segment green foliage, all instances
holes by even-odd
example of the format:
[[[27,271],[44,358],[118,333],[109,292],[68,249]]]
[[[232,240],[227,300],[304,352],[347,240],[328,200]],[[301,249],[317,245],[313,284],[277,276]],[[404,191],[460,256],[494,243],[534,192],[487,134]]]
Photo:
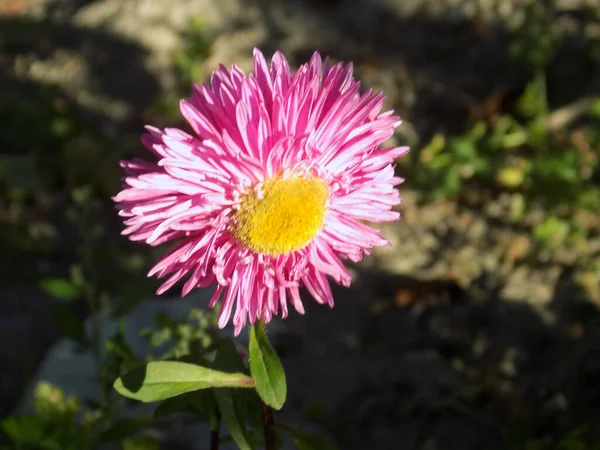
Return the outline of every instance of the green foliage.
[[[60,278],[46,278],[39,281],[39,286],[42,290],[55,297],[60,299],[67,300],[73,300],[78,298],[79,292],[76,286],[70,281],[66,279]]]
[[[553,252],[561,248],[577,246],[583,248],[587,239],[592,237],[594,230],[583,228],[573,222],[573,218],[581,211],[595,213],[600,210],[600,146],[599,99],[594,97],[572,98],[574,91],[570,86],[578,83],[574,73],[557,84],[556,67],[550,65],[563,47],[565,29],[556,26],[556,3],[551,0],[530,2],[522,8],[523,19],[520,25],[512,31],[510,51],[514,60],[522,64],[531,81],[524,86],[518,99],[510,104],[494,105],[495,111],[486,112],[486,119],[477,121],[464,133],[452,136],[437,134],[424,147],[413,152],[411,178],[413,185],[423,191],[425,200],[440,198],[455,198],[459,200],[477,198],[484,202],[501,194],[510,194],[509,214],[503,219],[513,224],[530,225],[522,223],[523,218],[531,219],[528,212],[542,208],[545,216],[540,222],[538,218],[530,229],[540,248]],[[572,102],[555,110],[549,100],[548,76],[552,81],[552,98]]]
[[[45,424],[42,418],[38,416],[21,416],[17,417],[11,417],[2,421],[0,424],[2,431],[15,447],[22,446],[34,445],[44,440],[46,432],[45,428]]]
[[[255,381],[241,373],[229,373],[217,371],[200,366],[176,361],[158,361],[149,363],[122,376],[115,381],[114,387],[122,396],[144,402],[155,402],[188,392],[213,387],[253,387]]]
[[[275,351],[267,339],[265,332],[265,326],[263,321],[258,321],[250,327],[249,359],[250,371],[256,383],[256,390],[263,401],[268,405],[278,410],[282,408],[285,402],[287,394],[287,387],[285,373],[282,365]]]
[[[543,0],[528,3],[522,8],[523,16],[520,24],[513,32],[513,38],[510,47],[510,53],[513,59],[528,67],[532,67],[536,70],[543,69],[547,66],[556,52],[562,41],[562,37],[556,30],[554,26],[554,0]]]
[[[474,178],[487,174],[490,169],[490,161],[484,155],[478,147],[480,139],[477,135],[481,132],[478,128],[472,130],[472,135],[463,137],[447,138],[440,134],[436,135],[427,146],[419,152],[419,170],[415,172],[417,176],[416,180],[419,185],[434,187],[433,195],[437,197],[457,195],[461,190],[465,181]]]
[[[564,243],[570,231],[570,223],[566,220],[562,220],[555,217],[549,217],[534,229],[534,237],[539,241],[549,247],[557,247]]]
[[[141,335],[146,338],[151,350],[163,350],[159,359],[177,359],[187,356],[193,360],[201,360],[205,355],[207,350],[213,346],[217,339],[216,314],[212,311],[206,311],[198,309],[192,309],[189,313],[187,322],[176,322],[164,314],[157,314],[153,328],[143,330]]]
[[[110,440],[110,435],[104,438],[106,426],[110,431],[111,412],[107,409],[97,409],[87,410],[83,408],[79,399],[72,395],[67,395],[59,388],[46,382],[41,382],[35,387],[34,398],[35,415],[16,415],[5,419],[0,422],[0,428],[8,444],[7,450],[76,450],[97,448],[101,444]]]
[[[189,96],[192,83],[201,83],[205,76],[204,62],[209,56],[213,42],[206,34],[202,20],[198,18],[194,18],[189,25],[186,34],[186,44],[182,51],[176,52],[173,56],[173,63],[178,72],[179,76],[178,93],[182,96]]]
[[[74,396],[68,396],[58,388],[47,382],[41,382],[35,387],[34,401],[35,409],[40,417],[45,421],[52,422],[71,421],[80,410],[80,403],[78,398]]]
[[[133,351],[126,341],[124,330],[124,324],[122,321],[114,336],[108,338],[104,343],[104,347],[106,358],[105,362],[107,366],[112,366],[117,368],[116,373],[122,373],[131,370],[137,365],[138,359]]]
[[[233,390],[223,389],[218,389],[214,391],[215,397],[224,422],[231,436],[231,437],[241,450],[253,450],[255,447],[251,440],[248,432],[245,427],[243,418],[244,412],[239,409],[239,405],[234,396]]]
[[[247,426],[261,427],[260,405],[255,391],[235,389],[220,388],[213,391],[224,422],[232,438],[241,449],[255,448],[251,433]],[[219,344],[212,367],[218,370],[247,372],[247,368],[240,356],[239,352],[231,339],[223,339]]]
[[[417,184],[436,197],[456,196],[465,187],[474,182],[499,189],[522,192],[526,197],[543,201],[550,208],[565,204],[587,209],[597,209],[600,205],[600,188],[593,178],[600,170],[600,159],[595,156],[600,148],[600,141],[592,134],[588,135],[588,147],[577,147],[572,137],[551,136],[543,147],[537,145],[545,141],[544,132],[537,130],[541,121],[539,116],[524,124],[509,116],[502,116],[492,126],[480,121],[463,136],[448,138],[438,133],[418,154],[416,177]],[[537,110],[538,106],[532,106],[527,113]],[[582,138],[580,133],[576,138]]]
[[[257,427],[261,426],[260,409],[260,402],[255,390],[225,389],[218,388],[218,391],[229,391],[233,398],[236,409],[241,416],[243,422],[251,425]],[[233,339],[227,338],[220,341],[217,350],[212,366],[216,370],[228,372],[235,372],[248,373],[248,368],[242,359]]]

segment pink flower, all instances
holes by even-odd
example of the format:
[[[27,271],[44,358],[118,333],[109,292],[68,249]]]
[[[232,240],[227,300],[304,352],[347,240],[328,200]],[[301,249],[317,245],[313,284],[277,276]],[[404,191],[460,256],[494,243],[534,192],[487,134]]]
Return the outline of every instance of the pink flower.
[[[209,306],[214,307],[220,299],[222,303],[218,323],[223,328],[232,316],[237,335],[248,321],[252,323],[261,318],[268,322],[275,315],[288,316],[288,301],[300,314],[304,312],[299,290],[303,285],[319,304],[334,305],[327,276],[347,287],[352,276],[340,260],[358,261],[375,246],[390,245],[377,231],[362,222],[396,221],[400,214],[390,209],[401,202],[396,186],[403,181],[394,174],[393,160],[409,152],[407,147],[379,148],[394,132],[400,121],[391,111],[380,114],[384,94],[359,93],[359,83],[353,78],[352,65],[337,64],[332,66],[317,53],[293,74],[284,56],[277,52],[269,66],[259,50],[254,50],[254,73],[247,75],[234,64],[229,72],[223,65],[213,73],[209,84],[194,87],[193,96],[181,102],[181,111],[197,136],[172,128],[161,130],[149,126],[141,142],[158,157],[157,163],[138,160],[121,162],[127,173],[124,189],[115,197],[127,227],[123,232],[133,240],[155,245],[173,241],[175,245],[150,271],[149,276],[169,277],[157,292],[162,294],[187,275],[182,296],[197,288],[217,284]]]

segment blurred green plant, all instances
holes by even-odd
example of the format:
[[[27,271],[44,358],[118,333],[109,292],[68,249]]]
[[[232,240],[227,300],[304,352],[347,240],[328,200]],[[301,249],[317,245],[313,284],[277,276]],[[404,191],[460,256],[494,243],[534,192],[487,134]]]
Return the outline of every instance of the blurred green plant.
[[[173,55],[173,63],[179,74],[179,80],[178,87],[182,94],[188,94],[192,83],[199,83],[204,79],[206,74],[204,66],[204,62],[210,53],[213,41],[207,37],[204,24],[201,18],[195,18],[191,20],[184,37],[185,43],[183,50]]]
[[[80,400],[75,396],[66,394],[59,388],[47,382],[41,382],[35,387],[34,398],[34,413],[27,415],[23,414],[9,417],[0,421],[0,436],[5,441],[0,446],[1,450],[92,450],[110,442],[119,441],[138,432],[149,423],[149,418],[136,418],[116,419],[114,409],[91,408],[83,406]],[[127,448],[125,443],[122,448]]]
[[[504,115],[492,124],[480,121],[462,136],[447,137],[441,134],[436,135],[427,145],[418,152],[414,173],[415,183],[431,198],[459,197],[465,190],[472,189],[487,192],[487,199],[501,192],[510,192],[510,207],[505,220],[510,223],[520,223],[531,208],[537,205],[544,208],[546,218],[532,229],[533,236],[541,247],[553,252],[562,247],[585,247],[585,240],[594,230],[589,220],[581,225],[573,219],[579,214],[587,212],[593,214],[600,210],[600,126],[588,124],[569,132],[562,130],[551,132],[547,127],[549,116],[543,114],[543,105],[533,93],[538,82],[534,80],[518,102],[525,120],[521,121],[511,115]],[[587,111],[588,117],[595,120],[597,102],[593,102],[593,109]]]
[[[510,195],[510,209],[505,221],[518,224],[533,206],[542,207],[547,217],[532,230],[533,236],[541,246],[552,251],[564,245],[584,245],[586,236],[594,231],[572,220],[581,211],[593,213],[600,210],[600,98],[592,97],[580,98],[565,106],[553,109],[548,100],[547,74],[548,68],[564,44],[565,36],[556,25],[556,6],[554,0],[546,0],[538,2],[530,2],[523,7],[521,24],[513,31],[510,48],[513,59],[524,67],[531,78],[508,111],[496,110],[489,119],[476,121],[464,134],[450,136],[438,133],[423,147],[412,155],[413,181],[425,194],[426,199],[461,197],[467,190],[478,190],[487,200],[507,191]]]
[[[147,339],[151,351],[163,350],[158,359],[178,359],[185,358],[190,361],[199,360],[205,357],[206,351],[214,346],[218,338],[216,313],[212,311],[206,311],[198,309],[193,309],[188,313],[188,322],[178,322],[163,314],[156,315],[154,327],[143,330],[141,336]]]
[[[563,41],[563,36],[555,27],[555,16],[556,4],[555,0],[539,0],[525,3],[521,8],[521,19],[519,25],[513,30],[511,43],[509,49],[510,55],[515,61],[532,68],[536,71],[544,71]]]
[[[430,192],[433,197],[443,197],[456,196],[472,181],[488,187],[522,193],[527,198],[541,200],[550,208],[567,203],[576,208],[595,210],[600,206],[600,186],[598,182],[600,175],[600,135],[591,126],[579,129],[569,134],[561,132],[551,133],[548,127],[548,117],[543,111],[544,107],[537,93],[539,81],[535,80],[526,88],[518,103],[524,122],[510,115],[502,115],[492,125],[480,120],[462,136],[448,137],[438,134],[418,152],[415,175],[417,184]],[[593,117],[600,100],[588,112],[589,117]]]

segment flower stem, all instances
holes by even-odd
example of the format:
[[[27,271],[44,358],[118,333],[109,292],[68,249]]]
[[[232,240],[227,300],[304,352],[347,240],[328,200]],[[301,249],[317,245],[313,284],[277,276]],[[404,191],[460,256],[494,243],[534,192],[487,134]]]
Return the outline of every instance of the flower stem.
[[[264,434],[265,446],[265,450],[277,450],[277,443],[276,436],[274,432],[273,428],[275,424],[273,416],[273,411],[271,407],[263,403],[262,406],[262,417]]]

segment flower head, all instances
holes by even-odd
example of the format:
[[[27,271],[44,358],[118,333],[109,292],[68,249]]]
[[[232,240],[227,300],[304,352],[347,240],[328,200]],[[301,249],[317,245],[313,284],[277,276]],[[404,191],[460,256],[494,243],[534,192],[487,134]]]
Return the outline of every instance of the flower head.
[[[124,189],[115,197],[127,227],[123,232],[133,240],[155,245],[172,241],[176,244],[150,271],[149,276],[169,277],[157,291],[161,294],[185,277],[183,296],[196,288],[217,284],[209,306],[214,307],[220,299],[222,303],[218,323],[223,328],[232,316],[237,335],[249,319],[251,323],[261,318],[268,322],[275,315],[288,316],[288,302],[300,313],[304,312],[299,289],[304,286],[318,303],[334,305],[328,277],[345,286],[351,283],[351,275],[340,260],[358,261],[374,247],[389,244],[375,229],[362,222],[396,221],[400,214],[390,209],[401,201],[395,186],[403,181],[394,174],[393,160],[407,153],[408,147],[380,148],[401,121],[391,111],[380,113],[385,95],[359,92],[359,83],[353,78],[352,65],[332,64],[317,53],[293,74],[282,53],[275,53],[269,66],[260,51],[254,50],[254,73],[247,75],[234,64],[229,72],[223,65],[211,75],[210,83],[194,87],[193,96],[181,102],[181,112],[197,136],[172,128],[162,130],[149,126],[141,142],[158,157],[157,163],[138,160],[121,162],[127,173]]]

